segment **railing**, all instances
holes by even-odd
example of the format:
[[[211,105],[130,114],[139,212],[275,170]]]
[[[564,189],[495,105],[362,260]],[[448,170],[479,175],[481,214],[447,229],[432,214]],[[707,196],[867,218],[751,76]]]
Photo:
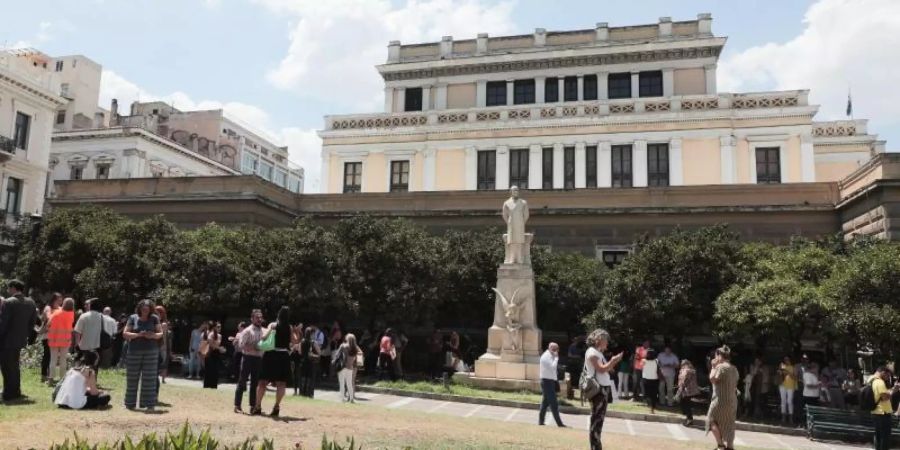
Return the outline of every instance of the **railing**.
[[[14,140],[4,136],[0,135],[0,151],[15,154],[16,145]]]
[[[741,110],[795,107],[808,105],[807,91],[781,91],[755,93],[706,95],[590,101],[474,108],[413,112],[326,116],[326,130],[371,129],[386,129],[432,125],[450,125],[466,123],[508,122],[610,116],[647,113],[669,113],[682,111]]]
[[[812,133],[814,137],[841,137],[863,135],[867,134],[865,120],[837,120],[839,121],[819,122],[814,122]]]

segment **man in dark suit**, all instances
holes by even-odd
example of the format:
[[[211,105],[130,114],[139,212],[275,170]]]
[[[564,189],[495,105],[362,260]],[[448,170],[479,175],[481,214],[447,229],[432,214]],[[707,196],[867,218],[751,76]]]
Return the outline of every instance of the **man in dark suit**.
[[[24,297],[24,284],[18,280],[10,280],[7,285],[10,297],[2,301],[0,308],[0,372],[3,378],[3,387],[2,398],[4,402],[9,402],[22,397],[20,382],[20,357],[21,349],[27,345],[29,336],[35,324],[37,313],[36,306],[32,299]]]

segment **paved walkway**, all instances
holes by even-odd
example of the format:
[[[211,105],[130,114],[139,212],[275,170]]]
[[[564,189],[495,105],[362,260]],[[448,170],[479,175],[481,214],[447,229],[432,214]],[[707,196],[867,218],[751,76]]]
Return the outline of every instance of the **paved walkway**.
[[[537,426],[537,411],[506,407],[481,405],[371,393],[357,392],[357,403],[390,409],[398,409],[433,414],[442,414],[465,418],[494,420],[504,422],[530,423]],[[700,429],[687,428],[680,425],[611,418],[605,420],[604,433],[613,433],[627,435],[653,436],[667,438],[677,441],[698,441],[713,447],[715,442]],[[772,449],[825,450],[861,449],[869,447],[838,443],[815,442],[803,437],[789,436],[764,433],[738,431],[735,446]],[[589,423],[589,416],[561,414],[563,422],[570,427],[587,431]],[[317,390],[315,396],[317,400],[340,402],[340,395],[337,391]],[[200,387],[201,382],[176,379],[169,379],[173,384]],[[220,384],[220,389],[234,389],[234,384]],[[555,426],[548,410],[547,426]]]

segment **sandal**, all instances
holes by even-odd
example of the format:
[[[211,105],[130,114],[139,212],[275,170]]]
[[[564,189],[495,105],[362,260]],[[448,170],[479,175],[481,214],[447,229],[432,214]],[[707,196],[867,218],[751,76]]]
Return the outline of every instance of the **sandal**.
[[[277,406],[275,406],[270,414],[270,417],[274,417],[276,418],[278,417],[280,412],[280,408]]]

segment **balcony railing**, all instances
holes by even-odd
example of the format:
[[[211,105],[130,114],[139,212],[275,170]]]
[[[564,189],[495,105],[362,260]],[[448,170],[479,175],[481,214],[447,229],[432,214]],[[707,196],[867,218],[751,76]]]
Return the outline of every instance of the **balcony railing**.
[[[808,106],[808,91],[780,91],[772,92],[685,96],[573,102],[440,110],[433,110],[418,112],[361,114],[355,115],[326,116],[326,130],[388,129],[429,125],[451,125],[469,123],[507,122],[612,116],[649,113],[666,113],[684,111],[730,110],[744,110]]]
[[[812,132],[814,137],[840,137],[866,135],[867,131],[866,120],[836,120],[838,121],[820,122],[814,122]]]
[[[14,140],[4,136],[0,135],[0,162],[5,162],[12,158],[15,154],[16,150],[16,145]]]

